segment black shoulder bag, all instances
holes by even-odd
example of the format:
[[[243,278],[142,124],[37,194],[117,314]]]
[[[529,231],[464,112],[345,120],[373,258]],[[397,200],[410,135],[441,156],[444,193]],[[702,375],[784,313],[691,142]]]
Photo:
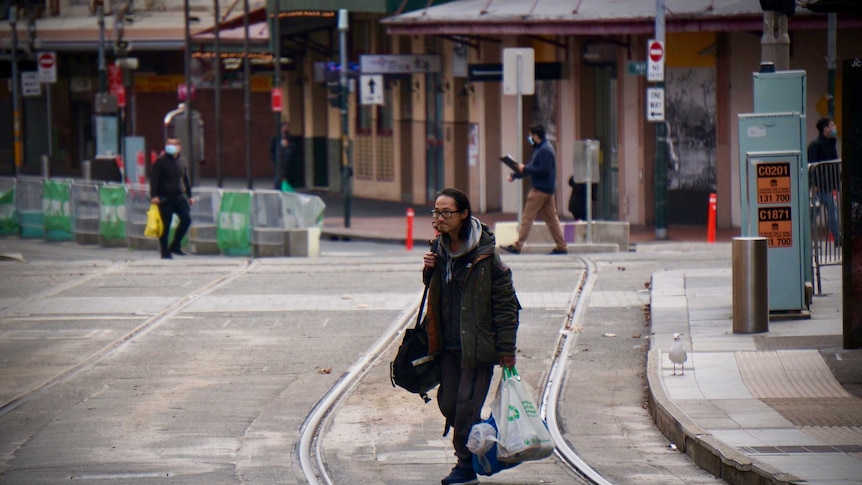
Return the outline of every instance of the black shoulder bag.
[[[416,326],[406,330],[401,344],[395,358],[390,364],[390,377],[393,387],[398,386],[412,393],[418,394],[426,403],[430,401],[427,393],[439,384],[441,380],[441,373],[439,362],[432,356],[428,355],[428,338],[426,330],[427,320],[421,318],[426,301],[429,288],[426,284],[418,312]]]

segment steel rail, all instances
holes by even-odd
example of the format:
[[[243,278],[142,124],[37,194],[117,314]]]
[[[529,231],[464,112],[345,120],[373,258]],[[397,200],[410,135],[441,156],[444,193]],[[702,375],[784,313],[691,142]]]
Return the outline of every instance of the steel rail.
[[[540,412],[547,424],[556,445],[555,456],[575,473],[589,483],[597,485],[612,485],[609,481],[587,464],[565,438],[560,430],[557,405],[562,391],[568,357],[578,337],[578,323],[582,321],[591,291],[595,283],[596,266],[592,260],[578,257],[585,267],[575,287],[555,345],[547,380],[542,387]],[[418,301],[406,308],[390,327],[364,356],[360,358],[318,402],[306,418],[300,428],[299,458],[304,475],[310,485],[335,485],[324,464],[319,436],[332,418],[337,407],[360,383],[361,378],[398,342],[397,338],[413,320],[418,309]]]
[[[579,334],[578,327],[586,310],[590,294],[595,283],[596,266],[592,260],[578,257],[584,264],[585,268],[578,285],[574,291],[556,343],[554,356],[547,381],[543,387],[540,409],[540,413],[546,421],[556,447],[555,452],[558,457],[571,468],[593,484],[602,485],[612,484],[584,461],[573,447],[565,438],[560,430],[557,406],[563,389],[564,379],[567,368],[566,364],[572,347],[576,342]]]

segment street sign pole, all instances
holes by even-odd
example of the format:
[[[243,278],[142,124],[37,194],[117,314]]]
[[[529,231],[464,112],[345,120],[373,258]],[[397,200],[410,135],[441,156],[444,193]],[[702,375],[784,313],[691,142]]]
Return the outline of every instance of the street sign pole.
[[[48,129],[47,144],[47,154],[49,158],[53,155],[52,133],[51,102],[51,85],[49,82],[46,86],[46,105],[47,125]]]
[[[533,95],[535,91],[535,56],[533,48],[505,48],[503,54],[504,59],[503,70],[503,95],[516,95],[517,103],[517,132],[516,136],[517,152],[516,157],[523,157],[523,140],[524,136],[523,119],[523,94]],[[523,211],[523,185],[522,178],[519,178],[517,183],[518,203],[518,221],[520,225]]]
[[[668,239],[668,207],[667,202],[668,194],[667,171],[667,137],[666,122],[663,120],[656,123],[655,128],[656,137],[654,181],[655,187],[655,238],[661,240]],[[656,0],[656,17],[655,22],[656,38],[663,46],[665,39],[665,0]],[[662,80],[657,83],[657,87],[664,89],[665,85],[662,72]],[[661,62],[664,63],[665,55],[663,51]]]
[[[517,130],[516,138],[517,142],[517,155],[519,158],[523,157],[523,139],[524,135],[523,124],[523,102],[522,98],[523,76],[523,59],[522,54],[518,53],[517,58]],[[517,218],[519,226],[519,232],[523,211],[523,178],[519,178],[517,186],[518,200],[518,206]]]

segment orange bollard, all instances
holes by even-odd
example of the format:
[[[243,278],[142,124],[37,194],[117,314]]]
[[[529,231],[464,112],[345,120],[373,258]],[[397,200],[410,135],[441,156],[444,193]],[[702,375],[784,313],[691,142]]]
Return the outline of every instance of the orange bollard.
[[[714,243],[716,238],[716,216],[717,196],[715,193],[711,193],[709,197],[708,220],[708,224],[707,243]]]
[[[143,151],[138,151],[136,158],[136,168],[137,182],[140,186],[146,184],[146,178],[145,157]]]
[[[407,218],[406,241],[406,249],[410,252],[413,248],[413,232],[414,218],[415,214],[413,208],[408,208],[406,214]]]

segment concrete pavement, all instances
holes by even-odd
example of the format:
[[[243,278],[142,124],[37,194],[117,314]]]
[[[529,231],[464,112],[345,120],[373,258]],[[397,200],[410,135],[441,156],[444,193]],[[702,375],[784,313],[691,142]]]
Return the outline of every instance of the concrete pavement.
[[[656,273],[652,281],[652,338],[647,371],[655,422],[669,439],[702,467],[734,483],[805,483],[838,484],[862,483],[862,401],[837,381],[826,359],[852,362],[857,374],[855,387],[851,381],[847,387],[858,391],[859,351],[841,350],[841,267],[824,267],[824,296],[814,298],[810,320],[770,321],[767,334],[732,334],[732,274],[729,267]],[[676,332],[682,333],[689,353],[684,375],[674,375],[667,353]]]

